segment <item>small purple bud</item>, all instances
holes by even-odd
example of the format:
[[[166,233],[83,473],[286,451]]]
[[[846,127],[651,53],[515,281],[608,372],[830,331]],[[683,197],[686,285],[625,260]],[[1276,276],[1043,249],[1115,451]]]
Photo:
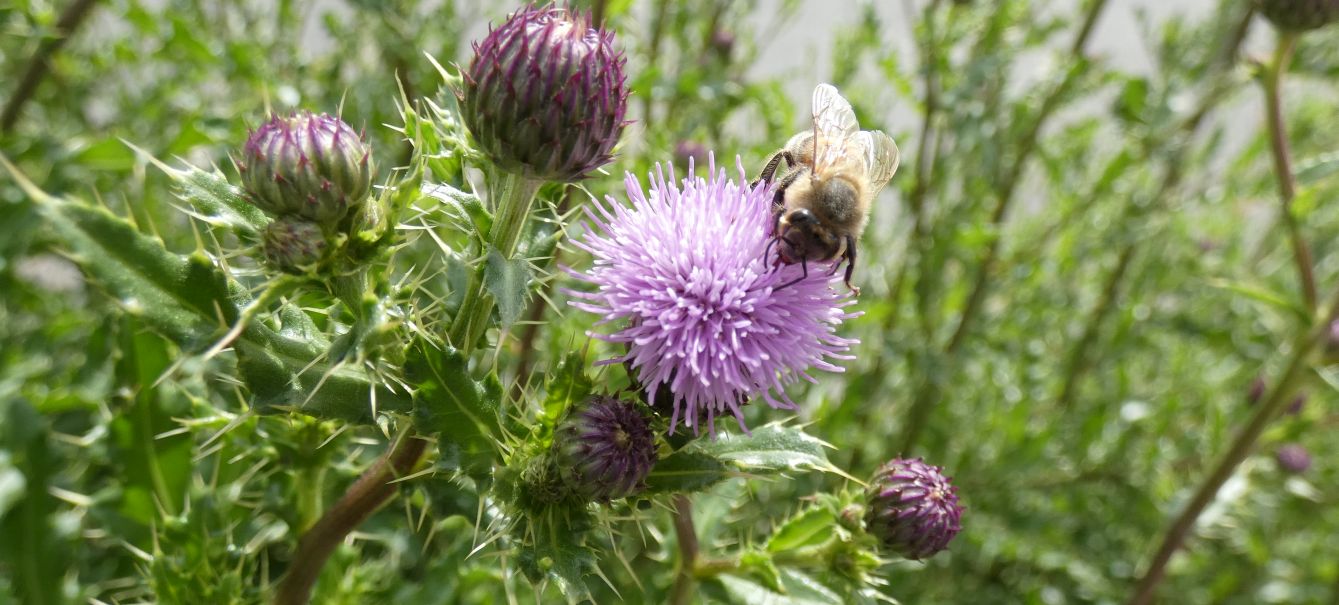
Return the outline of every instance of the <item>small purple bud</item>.
[[[731,32],[720,29],[713,31],[710,42],[710,46],[722,59],[729,60],[732,54],[736,41],[735,35]]]
[[[909,559],[917,560],[929,557],[945,549],[961,529],[962,508],[958,503],[956,489],[942,473],[943,469],[925,464],[922,459],[899,459],[889,462],[879,469],[870,483],[867,492],[866,528],[869,533],[878,539],[882,547]]]
[[[545,180],[573,181],[609,162],[612,150],[624,129],[627,91],[623,70],[625,59],[613,46],[614,34],[592,26],[587,18],[563,8],[548,6],[521,8],[474,47],[474,56],[465,75],[461,100],[462,120],[483,150],[503,170]]]
[[[1311,458],[1307,450],[1302,445],[1294,443],[1289,443],[1279,447],[1275,456],[1280,469],[1291,474],[1299,474],[1308,470],[1311,465]]]
[[[1339,0],[1257,0],[1262,14],[1278,28],[1285,31],[1298,32],[1320,28],[1339,20]]]
[[[1256,405],[1260,401],[1264,394],[1266,387],[1266,383],[1263,376],[1257,376],[1252,383],[1247,395],[1247,403],[1252,406]]]
[[[275,268],[288,273],[297,274],[305,273],[316,265],[323,259],[327,249],[327,243],[321,227],[314,223],[290,216],[283,216],[273,221],[267,226],[262,235],[262,253],[265,260]]]
[[[636,404],[607,396],[593,396],[570,410],[566,418],[555,431],[554,445],[558,469],[569,489],[578,495],[592,501],[604,502],[633,495],[642,489],[645,480],[657,459],[657,447],[653,431]]]
[[[1287,414],[1295,416],[1300,414],[1303,409],[1308,397],[1306,393],[1298,393],[1290,403],[1286,411]]]
[[[294,215],[323,225],[333,225],[343,218],[350,209],[362,203],[370,193],[372,176],[371,149],[359,134],[337,117],[305,112],[284,117],[275,116],[250,134],[238,166],[250,202],[275,217]]]

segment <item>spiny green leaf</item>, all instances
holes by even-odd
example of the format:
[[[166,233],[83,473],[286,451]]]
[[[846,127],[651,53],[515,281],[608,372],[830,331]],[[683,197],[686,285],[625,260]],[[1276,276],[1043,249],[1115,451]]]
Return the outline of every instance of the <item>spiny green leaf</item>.
[[[11,168],[68,255],[118,302],[123,309],[187,351],[200,351],[217,341],[236,320],[250,298],[245,289],[200,252],[185,257],[168,251],[160,239],[141,233],[133,224],[103,208],[45,195]],[[260,322],[251,322],[233,344],[243,376],[254,397],[253,404],[262,413],[278,406],[318,417],[369,424],[374,420],[373,409],[407,412],[411,408],[409,396],[372,383],[359,368],[320,362],[329,344],[322,338],[310,337],[317,332],[301,311],[288,312],[283,335]]]
[[[258,241],[259,234],[270,221],[264,213],[246,200],[243,191],[230,183],[226,177],[217,169],[207,172],[191,165],[181,169],[172,168],[140,151],[141,155],[147,158],[165,172],[175,183],[177,196],[191,205],[185,209],[191,215],[213,226],[230,230],[244,242],[253,243]]]
[[[748,436],[728,433],[719,435],[715,440],[700,440],[684,449],[710,455],[731,464],[742,471],[753,473],[765,473],[789,470],[821,470],[843,474],[826,459],[826,451],[830,446],[821,440],[807,434],[797,427],[770,424],[754,430]]]
[[[0,444],[12,454],[12,465],[22,473],[25,489],[17,501],[0,520],[0,561],[13,579],[17,596],[25,603],[39,605],[66,603],[67,599],[62,589],[69,558],[64,542],[56,535],[51,516],[59,507],[49,490],[57,465],[50,444],[50,435],[46,420],[26,401],[18,400],[0,404],[3,420],[0,424]]]
[[[498,250],[490,246],[486,261],[485,274],[485,286],[496,302],[500,324],[504,330],[515,323],[524,311],[531,275],[529,264],[523,258],[505,259]]]
[[[592,523],[588,511],[572,509],[555,509],[546,514],[532,518],[528,540],[521,548],[518,562],[523,572],[537,587],[547,580],[554,583],[570,605],[594,600],[585,578],[596,573],[597,563],[594,552],[583,543]]]
[[[774,531],[766,543],[766,550],[773,553],[818,545],[831,538],[833,529],[837,522],[832,510],[824,506],[813,506],[790,518]]]
[[[649,492],[661,492],[700,491],[733,476],[774,474],[791,470],[820,470],[846,476],[826,459],[826,443],[803,432],[800,428],[774,424],[770,424],[753,431],[751,435],[721,434],[715,440],[701,439],[690,443],[656,464],[647,480]]]
[[[705,453],[681,450],[659,461],[646,479],[646,492],[652,493],[701,491],[732,476],[731,468],[717,458]]]
[[[425,184],[421,187],[424,194],[442,202],[442,208],[449,223],[458,230],[469,233],[482,234],[490,233],[494,219],[478,197],[443,183]]]
[[[156,335],[143,330],[130,321],[122,321],[119,350],[121,357],[115,365],[119,392],[126,394],[124,413],[118,415],[110,425],[117,454],[115,458],[124,470],[126,485],[123,495],[122,512],[147,528],[156,522],[159,509],[168,515],[178,514],[190,477],[193,441],[187,433],[160,438],[160,434],[175,428],[174,411],[167,407],[165,388],[157,384],[158,378],[173,364],[168,343]],[[175,410],[176,414],[183,415],[184,410]]]
[[[461,353],[450,347],[438,348],[421,341],[410,348],[405,369],[407,379],[418,387],[414,397],[414,406],[420,428],[441,435],[445,438],[438,444],[444,458],[457,460],[462,468],[479,473],[487,473],[499,457],[496,443],[501,434],[499,411],[501,388],[495,376],[480,382],[469,376],[467,360]]]

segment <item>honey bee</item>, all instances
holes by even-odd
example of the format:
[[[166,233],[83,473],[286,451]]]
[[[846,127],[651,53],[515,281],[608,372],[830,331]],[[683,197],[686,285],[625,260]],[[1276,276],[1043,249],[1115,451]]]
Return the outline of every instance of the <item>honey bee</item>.
[[[834,261],[831,273],[846,262],[845,283],[857,296],[860,290],[850,284],[856,258],[856,244],[867,223],[872,202],[896,171],[899,163],[899,151],[893,139],[881,131],[861,131],[851,105],[831,84],[822,83],[815,88],[812,98],[812,129],[795,134],[768,162],[756,182],[772,182],[784,164],[784,170],[774,191],[773,206],[775,212],[773,236],[766,253],[775,245],[779,248],[777,263],[793,264],[800,263],[804,271],[801,277],[780,287],[784,288],[807,277],[808,262]]]

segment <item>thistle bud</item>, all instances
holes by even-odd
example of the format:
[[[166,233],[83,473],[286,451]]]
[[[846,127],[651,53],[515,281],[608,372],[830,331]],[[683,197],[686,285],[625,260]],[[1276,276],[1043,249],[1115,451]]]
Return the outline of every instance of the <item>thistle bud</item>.
[[[554,446],[558,467],[568,488],[574,493],[589,500],[604,502],[632,495],[640,490],[657,458],[655,437],[647,421],[635,404],[609,396],[593,396],[573,409],[555,431]]]
[[[319,225],[302,219],[289,216],[283,216],[273,221],[267,226],[262,235],[262,253],[266,261],[275,268],[288,273],[301,274],[321,261],[324,257],[328,246],[323,231]]]
[[[560,7],[528,8],[513,13],[503,25],[491,31],[483,42],[474,44],[475,54],[465,75],[461,101],[463,122],[492,161],[506,171],[546,180],[574,180],[607,163],[624,127],[627,92],[623,71],[624,57],[613,49],[613,34],[591,26],[587,19]]]
[[[1277,464],[1284,472],[1292,474],[1299,474],[1308,470],[1311,465],[1311,458],[1304,446],[1294,443],[1282,445],[1277,451],[1275,456]]]
[[[956,494],[956,490],[942,474],[942,469],[925,464],[921,459],[899,459],[891,461],[880,468],[870,483],[867,493],[866,526],[868,532],[879,540],[882,547],[909,559],[918,560],[932,556],[945,548],[961,528],[961,509]]]
[[[372,172],[370,147],[352,127],[336,117],[306,113],[284,117],[276,116],[252,133],[245,146],[242,160],[238,166],[249,200],[262,210],[276,217],[296,216],[325,225],[334,225],[369,196],[371,186]]]
[[[1339,0],[1258,0],[1262,14],[1278,28],[1285,31],[1300,32],[1319,28],[1339,20]]]

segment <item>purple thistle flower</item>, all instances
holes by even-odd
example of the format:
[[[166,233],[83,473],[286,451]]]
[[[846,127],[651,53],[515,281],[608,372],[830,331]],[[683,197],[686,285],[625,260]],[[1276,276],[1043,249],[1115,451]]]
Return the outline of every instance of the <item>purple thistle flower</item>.
[[[802,377],[816,383],[808,368],[842,372],[832,361],[854,358],[844,354],[856,340],[836,336],[836,327],[856,314],[843,309],[854,302],[844,289],[835,288],[830,264],[813,264],[807,277],[781,289],[777,288],[802,276],[800,265],[777,265],[764,258],[773,227],[771,186],[747,187],[743,165],[737,160],[740,181],[729,180],[709,156],[709,178],[690,176],[675,184],[673,166],[650,175],[650,195],[631,173],[624,179],[632,207],[617,203],[612,197],[586,210],[590,228],[574,245],[593,254],[594,264],[588,271],[568,273],[595,286],[592,292],[573,292],[572,306],[599,315],[600,323],[620,325],[612,334],[592,333],[595,338],[627,345],[627,354],[601,363],[626,363],[648,393],[654,407],[657,391],[666,386],[673,397],[672,433],[680,420],[697,433],[704,415],[713,436],[716,416],[729,410],[747,432],[740,407],[756,395],[775,408],[795,409],[783,387]]]
[[[958,503],[956,489],[942,473],[942,468],[928,465],[921,459],[899,459],[889,462],[879,469],[870,483],[867,493],[866,525],[869,533],[878,539],[882,547],[910,559],[917,560],[929,557],[943,550],[961,529],[962,508]]]

